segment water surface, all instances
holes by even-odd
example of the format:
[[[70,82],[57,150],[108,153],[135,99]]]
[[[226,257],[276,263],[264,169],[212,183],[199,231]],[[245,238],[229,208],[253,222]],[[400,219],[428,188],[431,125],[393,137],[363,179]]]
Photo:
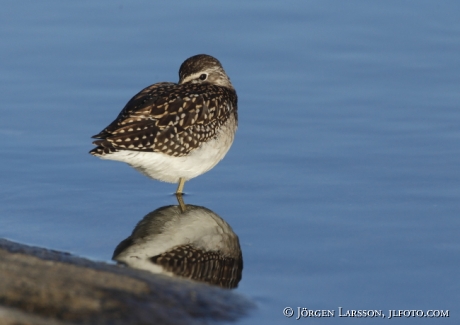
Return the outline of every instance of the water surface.
[[[205,52],[220,59],[239,94],[239,128],[235,142],[227,157],[211,171],[185,184],[185,202],[209,208],[228,222],[239,237],[244,259],[243,278],[236,290],[254,300],[259,308],[240,324],[280,324],[297,322],[282,315],[284,307],[335,310],[335,318],[300,319],[311,324],[354,323],[356,319],[337,316],[338,309],[416,310],[450,310],[450,318],[431,319],[426,322],[452,324],[459,323],[460,262],[459,215],[460,65],[460,24],[458,17],[460,5],[453,1],[377,2],[332,0],[250,3],[181,2],[176,4],[145,2],[7,2],[0,13],[2,46],[0,63],[1,107],[0,134],[4,144],[1,159],[0,236],[26,243],[70,252],[95,259],[109,261],[117,244],[129,235],[139,219],[159,207],[175,203],[175,185],[151,181],[122,163],[98,160],[86,153],[92,148],[90,137],[111,122],[131,96],[147,85],[161,81],[177,81],[178,66],[189,56]],[[401,317],[391,322],[418,324],[420,319]]]

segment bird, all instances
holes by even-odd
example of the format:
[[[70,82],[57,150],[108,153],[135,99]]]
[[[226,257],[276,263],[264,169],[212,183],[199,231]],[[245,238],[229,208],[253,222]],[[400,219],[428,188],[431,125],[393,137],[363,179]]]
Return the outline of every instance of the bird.
[[[88,153],[103,159],[125,162],[143,174],[155,180],[178,184],[176,195],[182,195],[185,182],[210,170],[225,156],[233,143],[238,124],[237,104],[238,98],[235,90],[221,63],[215,58],[206,54],[199,54],[186,59],[180,66],[178,83],[168,82],[156,83],[145,88],[129,100],[115,120],[100,132],[92,137],[96,139],[93,143],[96,147]]]

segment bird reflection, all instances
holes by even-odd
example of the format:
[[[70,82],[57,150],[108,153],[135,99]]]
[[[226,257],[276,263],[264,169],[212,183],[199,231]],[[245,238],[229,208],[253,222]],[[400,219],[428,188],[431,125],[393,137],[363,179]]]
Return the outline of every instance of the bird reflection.
[[[187,205],[180,201],[180,205],[161,207],[149,213],[138,223],[129,237],[124,240],[116,247],[112,259],[125,264],[131,267],[169,275],[174,275],[228,288],[235,288],[241,279],[243,265],[242,254],[238,237],[233,231],[228,223],[212,211],[204,207]]]

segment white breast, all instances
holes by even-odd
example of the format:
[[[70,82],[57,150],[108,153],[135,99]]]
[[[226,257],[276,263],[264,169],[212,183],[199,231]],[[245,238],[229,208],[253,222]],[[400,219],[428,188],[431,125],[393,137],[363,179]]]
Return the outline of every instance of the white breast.
[[[114,160],[127,163],[140,172],[151,178],[166,182],[177,183],[181,177],[188,180],[198,176],[208,171],[216,165],[227,153],[233,142],[236,129],[236,122],[235,118],[232,114],[229,119],[221,128],[221,129],[213,139],[203,143],[196,149],[192,151],[186,156],[176,157],[157,152],[146,152],[130,150],[122,150],[99,157],[102,159]]]

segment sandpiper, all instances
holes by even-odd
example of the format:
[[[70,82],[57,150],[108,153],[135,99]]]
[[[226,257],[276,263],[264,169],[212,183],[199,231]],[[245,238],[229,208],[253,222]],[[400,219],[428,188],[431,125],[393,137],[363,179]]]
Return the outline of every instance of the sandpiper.
[[[134,96],[126,105],[115,120],[93,138],[100,139],[93,142],[97,147],[90,151],[92,155],[105,159],[125,162],[150,178],[171,183],[179,183],[175,194],[182,194],[185,181],[198,176],[210,170],[225,156],[233,142],[237,126],[237,94],[220,62],[212,56],[202,54],[189,57],[179,68],[179,83],[161,82],[147,87]]]

